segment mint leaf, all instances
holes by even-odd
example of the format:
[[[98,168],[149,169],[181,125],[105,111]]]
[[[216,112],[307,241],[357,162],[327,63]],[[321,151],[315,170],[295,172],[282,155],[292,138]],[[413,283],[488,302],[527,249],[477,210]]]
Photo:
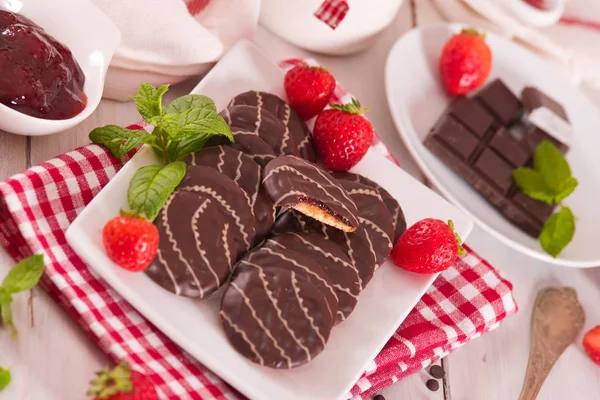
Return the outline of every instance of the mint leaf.
[[[160,123],[161,128],[167,131],[168,135],[175,140],[180,140],[185,137],[199,134],[222,135],[227,136],[232,143],[233,139],[230,127],[222,117],[215,111],[208,109],[192,108],[181,112],[164,115]]]
[[[153,144],[155,140],[154,136],[143,130],[129,130],[116,125],[107,125],[107,126],[96,128],[89,134],[89,138],[93,143],[101,145],[109,149],[115,157],[120,158],[135,148],[142,143]]]
[[[560,211],[550,216],[546,222],[539,236],[539,240],[542,247],[548,254],[555,258],[557,257],[573,238],[575,231],[575,218],[571,210],[567,207],[562,207]]]
[[[7,276],[4,279],[1,286],[3,292],[10,294],[14,294],[20,292],[32,289],[39,281],[44,271],[44,259],[43,255],[35,255],[23,260],[11,269]]]
[[[527,195],[532,198],[545,202],[550,205],[553,205],[554,197],[540,172],[527,168],[518,168],[513,171],[513,177],[518,187]]]
[[[0,391],[4,390],[8,385],[11,381],[11,374],[10,369],[5,369],[1,367],[0,368]]]
[[[13,299],[11,293],[7,292],[6,290],[1,287],[0,288],[0,305],[12,304],[11,303]]]
[[[191,136],[184,138],[177,142],[171,144],[168,150],[168,154],[169,160],[174,161],[179,161],[184,160],[186,156],[199,150],[202,149],[212,136],[213,135],[198,135],[194,136]]]
[[[577,179],[573,177],[569,177],[568,179],[561,184],[560,191],[556,194],[554,200],[556,204],[560,203],[572,193],[578,185],[578,181]]]
[[[136,95],[131,97],[134,102],[137,109],[140,114],[145,121],[154,125],[152,121],[156,122],[156,120],[152,120],[153,117],[161,117],[164,113],[162,102],[162,97],[169,89],[169,85],[163,85],[155,88],[148,83],[142,83],[140,86]]]
[[[217,110],[213,100],[206,96],[193,94],[189,94],[181,97],[175,100],[167,107],[166,112],[169,114],[180,113],[185,111],[189,109],[207,109],[216,112]]]
[[[136,213],[145,217],[150,221],[154,220],[169,197],[186,174],[186,164],[182,162],[173,162],[163,167],[156,165],[152,165],[143,167],[138,170],[130,182],[127,195],[130,208]]]
[[[0,320],[1,318],[3,324],[10,327],[12,331],[13,337],[13,338],[17,336],[17,331],[13,321],[11,305],[9,304],[2,304],[4,305],[0,305]]]
[[[571,171],[568,163],[558,148],[548,141],[544,139],[537,147],[535,151],[533,161],[535,170],[541,173],[546,183],[551,190],[556,193],[559,193],[563,184],[571,177]]]

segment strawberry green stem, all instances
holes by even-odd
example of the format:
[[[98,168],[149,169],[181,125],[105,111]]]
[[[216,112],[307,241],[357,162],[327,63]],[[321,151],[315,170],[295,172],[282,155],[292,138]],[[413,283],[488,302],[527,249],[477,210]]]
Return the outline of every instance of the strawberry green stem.
[[[452,220],[448,220],[448,225],[452,231],[453,231],[456,242],[458,246],[458,257],[463,256],[467,253],[463,246],[462,245],[462,240],[458,234],[454,229],[454,224]]]
[[[97,373],[97,378],[91,382],[91,387],[87,394],[91,396],[94,396],[99,399],[108,398],[119,393],[131,393],[133,390],[133,385],[131,381],[131,372],[128,365],[125,363],[121,363],[112,369],[108,368]]]
[[[331,104],[331,107],[336,110],[342,111],[350,114],[354,114],[361,115],[369,111],[371,109],[367,108],[361,108],[361,106],[358,100],[354,98],[353,97],[351,103],[347,104]]]
[[[485,34],[479,31],[474,28],[465,28],[461,30],[461,34],[473,35],[474,36],[479,36],[483,38],[485,38]]]

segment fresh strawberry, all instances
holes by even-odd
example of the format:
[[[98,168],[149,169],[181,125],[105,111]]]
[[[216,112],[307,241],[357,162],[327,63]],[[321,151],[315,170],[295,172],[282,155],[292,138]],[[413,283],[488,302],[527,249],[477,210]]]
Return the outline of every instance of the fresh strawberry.
[[[336,85],[335,79],[327,69],[320,67],[312,67],[306,64],[294,67],[285,74],[284,85],[288,101],[293,108],[306,120],[313,118],[329,104]]]
[[[588,355],[595,363],[600,365],[600,324],[590,330],[584,335],[583,342],[583,346],[585,350]]]
[[[367,152],[372,143],[373,137],[373,128],[369,121],[361,115],[369,109],[361,109],[360,103],[356,99],[352,99],[352,103],[343,105],[332,105],[332,109],[326,110],[320,113],[315,122],[313,136],[320,158],[331,171],[347,171],[359,162]]]
[[[465,29],[460,33],[453,36],[446,42],[441,54],[439,66],[442,80],[449,94],[454,95],[461,95],[469,92],[482,86],[490,74],[492,61],[492,54],[485,40],[485,36],[474,29]]]
[[[103,230],[103,241],[105,249],[109,257],[117,264],[123,268],[130,271],[137,272],[146,269],[155,256],[158,248],[159,236],[157,228],[147,220],[126,216],[120,216],[112,219],[106,224]]]
[[[158,396],[153,383],[148,377],[141,373],[130,369],[126,363],[122,363],[111,369],[107,369],[97,373],[97,378],[91,382],[91,388],[87,394],[91,396],[96,400],[158,400]]]
[[[428,218],[417,222],[404,232],[395,245],[391,253],[391,259],[398,266],[408,271],[423,274],[428,274],[440,272],[450,267],[459,255],[463,255],[465,251],[460,244],[460,239],[453,229],[453,224],[451,220],[447,224],[442,221],[437,219]]]

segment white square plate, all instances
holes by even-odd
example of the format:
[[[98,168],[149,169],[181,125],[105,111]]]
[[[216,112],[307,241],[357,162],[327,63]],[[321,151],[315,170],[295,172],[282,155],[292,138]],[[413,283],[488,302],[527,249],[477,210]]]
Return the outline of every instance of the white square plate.
[[[67,232],[67,241],[81,257],[135,308],[175,342],[209,368],[248,397],[255,399],[337,399],[345,397],[364,371],[395,331],[433,281],[437,275],[416,275],[401,270],[388,261],[377,272],[368,287],[363,291],[353,314],[333,331],[326,349],[316,359],[304,366],[291,370],[273,370],[253,364],[238,354],[229,344],[223,332],[218,314],[220,298],[198,302],[176,296],[162,289],[142,273],[130,273],[116,266],[104,252],[101,236],[102,229],[107,221],[117,215],[120,208],[127,208],[126,191],[130,180],[138,168],[157,162],[153,151],[146,148],[133,157],[76,219]],[[250,42],[240,42],[222,59],[192,92],[209,96],[215,101],[218,109],[224,108],[233,96],[251,89],[268,91],[283,97],[283,72],[269,60]],[[473,226],[471,220],[463,213],[389,161],[375,150],[371,150],[353,171],[365,175],[387,189],[401,204],[409,225],[423,218],[432,217],[444,220],[452,219],[460,236],[466,238]]]

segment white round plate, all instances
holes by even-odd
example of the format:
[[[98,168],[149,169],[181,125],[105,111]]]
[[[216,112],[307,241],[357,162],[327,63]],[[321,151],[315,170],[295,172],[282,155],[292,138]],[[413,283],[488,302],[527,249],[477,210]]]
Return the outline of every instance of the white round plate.
[[[422,143],[427,134],[450,100],[441,83],[438,72],[438,58],[444,44],[451,35],[462,28],[458,25],[430,25],[410,31],[396,42],[389,54],[386,69],[386,89],[390,110],[400,135],[413,157],[432,184],[448,199],[472,217],[475,222],[486,231],[515,249],[538,259],[563,266],[584,268],[600,266],[600,246],[597,241],[600,227],[600,113],[592,103],[557,70],[545,60],[509,40],[488,32],[486,38],[493,55],[493,65],[490,80],[499,77],[518,95],[525,85],[535,86],[560,102],[564,106],[574,128],[574,139],[567,157],[571,167],[573,176],[579,180],[579,185],[575,191],[565,202],[577,217],[575,237],[556,259],[544,252],[537,240],[527,235],[509,221],[468,184],[425,148]]]

